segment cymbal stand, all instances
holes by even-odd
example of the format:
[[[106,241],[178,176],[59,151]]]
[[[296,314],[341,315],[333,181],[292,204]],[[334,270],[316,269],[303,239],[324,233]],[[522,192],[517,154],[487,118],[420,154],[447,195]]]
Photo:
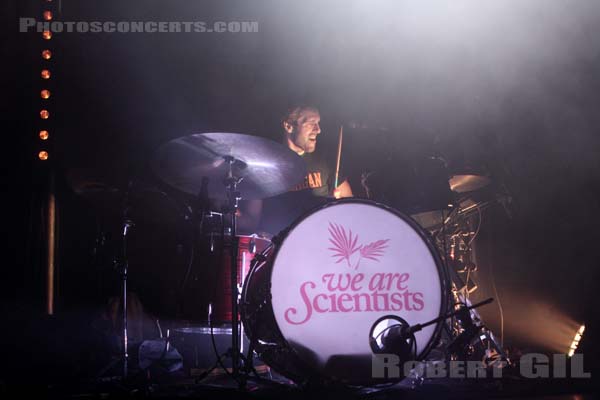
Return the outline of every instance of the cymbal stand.
[[[122,291],[121,296],[122,322],[122,345],[120,357],[112,362],[101,370],[102,371],[96,375],[101,378],[105,373],[113,368],[118,362],[122,363],[122,375],[121,377],[124,381],[128,376],[128,362],[129,358],[128,349],[128,321],[127,298],[128,261],[127,254],[127,239],[129,232],[135,225],[133,221],[127,216],[129,207],[127,205],[124,207],[122,229],[122,240],[121,255],[113,261],[114,267],[119,271],[121,278],[121,287]]]
[[[455,306],[462,310],[453,324],[454,338],[446,350],[460,358],[466,358],[469,354],[471,345],[476,338],[485,347],[486,361],[490,365],[498,361],[508,364],[509,360],[506,354],[496,339],[492,331],[486,327],[478,311],[474,309],[469,309],[471,302],[469,296],[477,287],[476,283],[471,278],[471,272],[476,271],[477,267],[473,259],[471,244],[478,233],[481,222],[481,213],[479,216],[478,227],[473,233],[467,217],[461,213],[459,208],[452,233],[442,232],[450,241],[450,251],[444,251],[444,255],[451,282],[452,295]],[[460,276],[460,272],[466,272],[465,280]]]
[[[128,324],[127,301],[127,285],[128,271],[127,248],[127,236],[130,230],[134,225],[133,221],[127,218],[125,218],[123,222],[123,229],[122,233],[123,237],[123,248],[121,264],[122,292],[122,321],[123,325],[122,329],[123,339],[122,337],[123,345],[122,351],[123,373],[123,378],[127,378],[128,372],[128,361],[129,357],[128,350]]]
[[[225,156],[225,161],[229,166],[224,182],[227,190],[227,196],[228,200],[227,213],[230,218],[230,238],[229,242],[231,254],[230,258],[231,262],[231,284],[232,324],[232,347],[231,351],[232,365],[232,374],[235,380],[240,376],[240,343],[238,311],[238,299],[239,293],[238,288],[237,265],[238,249],[237,226],[237,212],[241,196],[239,191],[237,191],[237,185],[244,179],[236,177],[233,172],[234,164],[239,161],[230,156]],[[243,381],[240,381],[240,386],[244,386]]]

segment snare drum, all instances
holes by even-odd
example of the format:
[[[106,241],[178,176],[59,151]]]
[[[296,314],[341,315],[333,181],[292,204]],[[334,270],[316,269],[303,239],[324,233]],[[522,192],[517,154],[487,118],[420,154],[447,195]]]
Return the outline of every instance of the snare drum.
[[[242,297],[242,320],[247,334],[260,357],[281,374],[296,381],[329,380],[353,384],[368,384],[376,381],[372,377],[372,351],[369,343],[371,326],[381,317],[390,314],[402,317],[411,325],[431,321],[444,313],[448,296],[447,279],[438,254],[422,229],[410,218],[388,207],[364,200],[346,199],[331,203],[312,211],[298,220],[256,258],[245,282]],[[442,321],[416,333],[416,360],[424,359],[439,336],[442,326]]]

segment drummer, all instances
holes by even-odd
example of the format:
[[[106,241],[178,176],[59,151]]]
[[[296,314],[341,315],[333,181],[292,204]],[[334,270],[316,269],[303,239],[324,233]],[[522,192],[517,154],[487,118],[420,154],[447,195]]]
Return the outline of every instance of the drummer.
[[[287,110],[281,120],[282,136],[283,141],[286,146],[303,158],[307,167],[307,175],[302,182],[283,195],[264,200],[260,226],[260,230],[272,234],[276,234],[288,226],[296,219],[311,209],[327,202],[328,199],[336,199],[353,196],[350,184],[345,179],[334,189],[335,172],[330,163],[317,150],[318,137],[321,133],[319,109],[311,105],[295,105]]]
[[[352,197],[352,190],[347,180],[344,180],[337,188],[333,188],[334,175],[331,166],[316,151],[318,137],[321,133],[319,110],[315,107],[310,105],[298,105],[290,108],[282,118],[282,125],[285,143],[287,147],[302,157],[306,162],[308,174],[303,182],[292,190],[302,190],[310,188],[315,196],[326,197],[332,196],[336,198],[348,197]]]

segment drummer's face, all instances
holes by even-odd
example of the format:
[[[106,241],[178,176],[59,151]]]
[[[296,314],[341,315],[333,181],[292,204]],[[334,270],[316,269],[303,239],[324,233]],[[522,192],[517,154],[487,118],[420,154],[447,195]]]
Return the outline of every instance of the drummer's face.
[[[292,149],[297,151],[299,150],[308,153],[314,152],[316,148],[317,136],[321,133],[320,124],[320,115],[318,111],[309,109],[306,109],[301,112],[296,124],[294,125],[290,125],[288,129],[290,139],[296,149]]]

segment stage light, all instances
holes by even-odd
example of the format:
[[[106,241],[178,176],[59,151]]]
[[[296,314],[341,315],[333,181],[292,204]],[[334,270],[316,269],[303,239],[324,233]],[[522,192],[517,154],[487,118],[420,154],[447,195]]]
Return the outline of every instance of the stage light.
[[[49,132],[46,130],[41,130],[39,133],[39,138],[42,140],[47,140],[49,137]]]
[[[42,56],[45,60],[49,60],[50,59],[52,55],[51,51],[46,49],[42,51]]]
[[[43,31],[42,36],[44,39],[49,40],[50,40],[52,36],[52,32],[47,30],[45,31]]]
[[[38,158],[43,161],[47,160],[49,156],[48,152],[43,150],[38,153]]]
[[[577,349],[577,348],[582,337],[582,335],[585,329],[585,325],[581,325],[577,332],[576,333],[568,351],[568,357],[572,357]]]
[[[49,79],[51,75],[50,71],[46,69],[45,69],[41,71],[41,78],[44,79]]]
[[[45,89],[40,92],[40,93],[41,98],[44,99],[48,99],[50,96],[50,91],[46,89]]]
[[[45,109],[44,109],[40,111],[40,117],[45,120],[46,119],[48,119],[50,115],[49,111]]]
[[[47,10],[43,12],[43,16],[44,20],[49,21],[51,21],[53,17],[52,12]]]

